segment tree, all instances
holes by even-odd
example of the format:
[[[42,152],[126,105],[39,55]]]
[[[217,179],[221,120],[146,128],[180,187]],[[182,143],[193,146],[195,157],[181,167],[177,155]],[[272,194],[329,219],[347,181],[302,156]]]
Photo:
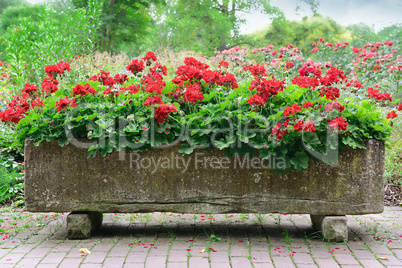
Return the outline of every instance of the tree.
[[[24,0],[0,0],[0,16],[3,12],[3,11],[9,7],[14,7],[19,6],[27,2]]]
[[[15,2],[6,0],[0,0],[0,10],[3,6],[2,1],[6,1],[8,3],[13,2],[13,5],[7,5],[9,6],[1,11],[3,12],[0,18],[0,60],[4,61],[6,57],[4,52],[5,46],[3,40],[3,36],[6,32],[8,27],[15,26],[19,25],[22,18],[31,17],[34,24],[38,19],[38,14],[40,14],[40,5],[32,5],[28,4],[24,1],[17,1]],[[18,3],[22,3],[21,5],[17,4]]]
[[[267,44],[272,44],[276,46],[284,46],[290,44],[300,48],[304,54],[311,51],[311,43],[318,41],[319,37],[324,37],[329,42],[336,42],[340,40],[347,41],[352,41],[352,34],[344,27],[336,23],[335,21],[328,17],[323,17],[317,14],[312,17],[304,17],[302,21],[274,21],[267,30],[263,38],[256,36],[254,38],[256,45],[262,46]]]
[[[101,24],[98,35],[99,39],[98,49],[101,51],[113,52],[117,52],[119,48],[130,47],[134,47],[140,43],[142,39],[147,33],[148,27],[150,24],[150,18],[146,9],[152,1],[136,0],[97,0],[102,2],[102,9]],[[74,5],[78,7],[87,7],[89,0],[72,0]]]
[[[284,13],[278,8],[271,5],[269,0],[224,0],[220,1],[216,0],[168,0],[165,6],[161,6],[153,7],[151,14],[153,18],[153,30],[148,43],[155,49],[161,45],[168,46],[176,50],[188,49],[212,55],[215,49],[223,50],[237,45],[250,43],[239,32],[240,25],[245,22],[241,17],[241,13],[261,12],[267,14],[267,18],[278,21],[285,21]],[[299,3],[307,3],[313,10],[318,6],[318,0],[300,0]]]
[[[4,9],[2,16],[0,16],[0,34],[4,34],[9,26],[12,25],[18,25],[21,18],[31,17],[32,21],[37,21],[38,15],[40,12],[41,6],[39,5],[22,4],[22,5],[11,7],[6,8],[8,9]],[[2,0],[0,0],[1,3]]]

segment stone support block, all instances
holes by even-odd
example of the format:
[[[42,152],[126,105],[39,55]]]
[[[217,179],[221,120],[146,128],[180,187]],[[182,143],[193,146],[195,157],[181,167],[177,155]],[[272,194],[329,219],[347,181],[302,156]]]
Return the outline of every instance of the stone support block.
[[[103,216],[101,212],[96,212],[92,211],[90,212],[71,212],[67,217],[67,237],[70,239],[84,239],[89,238],[92,233],[102,224]]]
[[[310,215],[313,226],[316,230],[320,231],[324,238],[329,241],[336,242],[342,242],[348,240],[348,233],[347,220],[346,216],[336,216],[314,215]]]

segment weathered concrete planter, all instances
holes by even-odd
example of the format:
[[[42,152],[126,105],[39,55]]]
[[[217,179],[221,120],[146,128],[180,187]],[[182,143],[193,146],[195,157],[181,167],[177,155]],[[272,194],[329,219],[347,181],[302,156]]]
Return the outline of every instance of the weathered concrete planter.
[[[36,148],[33,141],[27,140],[25,146],[25,186],[25,197],[27,209],[32,212],[82,212],[70,214],[67,222],[69,238],[78,238],[87,237],[102,221],[101,213],[140,212],[227,213],[304,213],[312,215],[313,226],[322,231],[325,237],[337,241],[347,239],[346,215],[379,213],[383,211],[383,182],[384,143],[373,140],[367,141],[367,150],[355,149],[350,148],[340,154],[340,158],[337,166],[332,166],[319,162],[310,162],[309,168],[302,172],[294,171],[282,176],[276,175],[270,170],[259,165],[253,165],[251,161],[245,162],[243,157],[226,158],[222,152],[217,150],[207,151],[201,149],[192,154],[183,157],[177,152],[178,146],[139,153],[126,154],[123,160],[119,159],[119,153],[87,159],[87,149],[81,149],[71,145],[60,148],[56,142],[43,142]],[[151,161],[160,164],[158,168]]]

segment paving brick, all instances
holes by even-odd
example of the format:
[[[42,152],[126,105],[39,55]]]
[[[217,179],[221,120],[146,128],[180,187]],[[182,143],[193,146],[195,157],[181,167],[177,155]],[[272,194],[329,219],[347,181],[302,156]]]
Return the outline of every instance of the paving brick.
[[[315,264],[298,264],[297,267],[300,268],[316,268],[319,267]]]
[[[12,254],[11,253],[6,255],[0,260],[0,268],[2,264],[8,264],[12,263],[14,264],[20,261],[24,256],[24,255],[25,254],[21,253]]]
[[[340,267],[336,262],[335,260],[331,259],[315,259],[316,262],[319,267],[328,268],[336,268]]]
[[[123,267],[125,259],[123,258],[118,257],[114,258],[110,257],[111,258],[106,258],[104,262],[102,267],[107,268],[119,268]]]
[[[66,253],[49,253],[41,262],[41,264],[49,263],[56,264],[60,263],[64,258],[66,255]]]
[[[251,254],[252,258],[252,262],[254,263],[261,262],[271,262],[271,259],[268,251],[264,252],[265,251],[252,251]]]
[[[253,262],[253,264],[254,268],[274,268],[273,264],[271,262],[267,263],[257,263]]]
[[[276,267],[291,268],[296,267],[293,262],[291,258],[289,257],[273,257],[273,263],[275,266]]]
[[[345,254],[333,254],[333,255],[338,263],[342,265],[359,265],[359,264],[355,258],[351,255]]]
[[[131,262],[135,263],[140,262],[144,263],[147,257],[147,253],[145,252],[129,252],[126,258],[126,262],[130,263]]]
[[[352,252],[356,257],[358,260],[365,259],[376,259],[376,258],[370,251],[366,249],[367,250],[353,250]]]
[[[304,253],[294,253],[293,257],[294,263],[298,264],[299,267],[299,264],[310,264],[314,263],[314,262],[310,254]]]
[[[83,263],[103,263],[107,255],[107,252],[91,252],[91,254],[87,255],[83,261]]]
[[[188,256],[188,252],[184,251],[179,251],[171,250],[169,254],[168,261],[169,262],[187,262]]]
[[[392,251],[385,245],[369,245],[370,250],[376,255],[392,255]]]
[[[124,248],[120,247],[115,247],[111,249],[108,255],[108,257],[123,257],[127,256],[128,253],[130,249],[128,246]]]
[[[154,257],[152,258],[148,258],[146,259],[145,268],[152,268],[161,267],[165,267],[166,263],[166,257]]]
[[[79,266],[82,261],[82,259],[80,258],[64,258],[60,264],[61,265],[57,268],[66,268],[79,267]]]
[[[364,266],[362,267],[378,268],[384,268],[384,267],[379,261],[375,260],[360,260],[360,263]]]
[[[247,246],[232,246],[230,252],[230,256],[249,256],[249,251]]]
[[[40,262],[41,258],[25,258],[21,259],[17,264],[16,267],[34,267]]]
[[[168,262],[167,264],[167,268],[187,268],[187,263],[179,262]]]
[[[126,262],[123,267],[126,268],[144,268],[145,264],[143,262],[141,263],[136,263]],[[163,267],[165,267],[164,265]]]
[[[211,262],[216,263],[216,262],[221,263],[229,263],[229,257],[228,252],[224,251],[220,252],[210,252],[209,258]]]
[[[252,267],[252,266],[249,259],[244,257],[232,257],[231,260],[232,267],[235,268],[239,267],[240,268],[247,268]]]

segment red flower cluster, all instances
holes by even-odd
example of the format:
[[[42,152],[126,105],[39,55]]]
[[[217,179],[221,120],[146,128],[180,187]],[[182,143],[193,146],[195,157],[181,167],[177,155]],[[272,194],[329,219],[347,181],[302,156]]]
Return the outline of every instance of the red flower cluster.
[[[203,63],[202,63],[191,57],[187,57],[189,58],[185,58],[184,63],[186,65],[179,66],[175,72],[176,76],[172,82],[181,87],[183,86],[185,81],[188,81],[190,84],[194,82],[198,82],[199,80],[203,79],[202,72],[206,70],[209,66]],[[209,77],[210,76],[210,72],[205,74]],[[212,78],[207,79],[209,82]]]
[[[163,80],[163,76],[160,74],[156,72],[154,73],[148,73],[141,81],[145,88],[144,90],[149,93],[154,93],[160,95],[162,94],[162,88],[166,86],[166,82],[164,81]]]
[[[256,79],[252,81],[250,86],[249,89],[251,90],[256,89],[257,91],[257,95],[258,95],[265,101],[273,95],[277,95],[279,91],[282,91],[284,87],[285,82],[283,81],[277,80],[274,78],[270,80],[266,80],[265,78],[260,78],[262,79]]]
[[[266,103],[265,102],[263,98],[261,98],[258,94],[254,94],[256,95],[251,96],[248,101],[248,102],[250,106],[256,106],[260,105],[264,107]]]
[[[316,129],[315,130],[315,125],[314,121],[310,119],[308,122],[304,122],[303,120],[299,120],[294,126],[294,128],[297,132],[304,131],[309,131],[315,133]]]
[[[220,80],[218,84],[219,84],[227,88],[230,88],[235,89],[239,87],[237,83],[236,79],[234,75],[230,73],[225,73],[225,74],[220,76]]]
[[[138,91],[139,93],[140,87],[139,85],[129,85],[128,87],[124,87],[120,89],[121,93],[123,93],[127,91],[131,94],[136,94]]]
[[[287,127],[289,126],[289,122],[290,121],[286,120],[283,122],[283,126],[279,121],[273,128],[271,134],[276,137],[277,140],[282,140],[284,135],[288,134],[287,133]]]
[[[284,70],[286,70],[290,69],[294,67],[294,63],[292,62],[287,62],[284,68]]]
[[[49,78],[45,78],[42,83],[42,88],[41,92],[47,93],[50,94],[56,92],[58,89],[57,85],[60,83],[55,79]]]
[[[321,84],[325,86],[330,86],[333,84],[346,79],[346,77],[342,71],[337,68],[333,67],[331,67],[328,71],[327,69],[326,75],[325,77],[321,77],[320,80]]]
[[[77,104],[74,98],[70,99],[66,96],[67,97],[63,98],[56,102],[57,111],[59,112],[64,109],[68,107],[69,103],[70,104],[72,108],[73,107],[77,106]]]
[[[362,88],[362,83],[361,83],[357,80],[353,81],[355,80],[350,80],[346,85],[346,87],[353,87],[358,89]]]
[[[397,117],[398,116],[394,111],[390,111],[392,112],[388,113],[386,118],[388,119],[392,119]]]
[[[380,91],[371,87],[370,87],[367,89],[368,93],[368,97],[376,99],[378,101],[382,100],[386,101],[387,100],[392,101],[393,99],[389,93],[380,93]]]
[[[339,130],[346,130],[347,128],[348,123],[342,118],[340,117],[335,118],[337,119],[328,122],[328,124],[331,129],[335,129],[335,128]]]
[[[25,94],[31,95],[36,92],[40,90],[34,85],[27,83],[22,90],[22,93],[27,93]]]
[[[102,83],[103,85],[108,86],[112,86],[118,84],[124,84],[127,80],[128,82],[128,76],[124,74],[117,74],[113,77],[115,78],[109,76],[110,74],[110,72],[106,72],[102,70],[99,71],[101,72],[97,74],[90,77],[89,80],[93,81],[97,81]]]
[[[204,99],[204,97],[201,91],[200,92],[201,87],[200,89],[198,82],[193,84],[186,87],[183,100],[185,101],[183,102],[191,102],[195,103]]]
[[[147,52],[145,56],[141,59],[144,61],[145,61],[147,66],[151,65],[153,60],[154,62],[158,60],[157,59],[154,53],[152,52]]]
[[[13,98],[8,105],[9,108],[2,112],[0,112],[0,119],[4,122],[8,121],[9,122],[18,123],[22,118],[26,116],[30,108],[33,109],[37,106],[44,106],[43,102],[37,97],[35,96],[31,96],[26,93],[25,93],[20,96],[14,95]]]
[[[144,62],[137,59],[135,59],[127,66],[126,67],[127,70],[131,72],[135,75],[136,75],[141,72],[145,69]]]
[[[115,96],[119,95],[119,90],[112,87],[107,87],[103,92],[103,97],[108,96],[106,95]]]
[[[335,99],[340,97],[339,89],[338,88],[324,87],[320,90],[319,96],[322,97],[326,96],[326,99],[335,100]]]
[[[243,70],[246,71],[250,71],[250,72],[255,78],[256,79],[260,79],[261,77],[265,77],[267,76],[266,69],[264,65],[260,65],[256,64],[257,65],[251,65],[243,67]]]
[[[49,65],[45,67],[45,71],[49,77],[50,78],[56,78],[58,74],[59,75],[60,75],[64,73],[64,71],[71,71],[70,66],[67,62],[64,62],[62,61],[54,65]]]
[[[317,68],[313,67],[306,67],[308,66],[301,68],[298,71],[301,77],[302,76],[309,76],[311,74],[317,78],[320,78],[321,76],[321,70]]]
[[[314,88],[318,86],[319,85],[319,81],[317,78],[313,77],[301,76],[297,76],[299,77],[294,77],[292,80],[292,84],[298,85],[299,87],[304,88],[310,87]]]
[[[285,116],[288,117],[297,113],[298,112],[300,112],[302,110],[300,106],[298,104],[294,103],[293,105],[285,108],[284,113]]]
[[[307,109],[310,107],[314,106],[313,105],[310,101],[306,101],[308,102],[305,102],[302,106]]]
[[[339,102],[335,101],[331,103],[326,104],[325,111],[329,111],[336,110],[340,112],[343,112],[345,107],[346,106],[341,105]]]
[[[158,123],[163,123],[170,113],[174,112],[178,111],[177,110],[176,106],[172,105],[164,104],[162,104],[158,106],[155,112],[155,120],[156,118]]]
[[[80,95],[85,96],[83,95],[90,94],[95,95],[96,93],[95,89],[90,86],[89,84],[85,84],[84,86],[80,84],[79,84],[74,87],[73,90],[72,94],[73,96]]]
[[[223,67],[228,68],[229,67],[229,63],[225,61],[221,61],[220,63],[219,61],[218,67],[221,68]]]
[[[157,104],[163,104],[163,103],[162,99],[158,96],[153,96],[155,97],[148,97],[146,101],[142,104],[145,106],[151,106]]]

